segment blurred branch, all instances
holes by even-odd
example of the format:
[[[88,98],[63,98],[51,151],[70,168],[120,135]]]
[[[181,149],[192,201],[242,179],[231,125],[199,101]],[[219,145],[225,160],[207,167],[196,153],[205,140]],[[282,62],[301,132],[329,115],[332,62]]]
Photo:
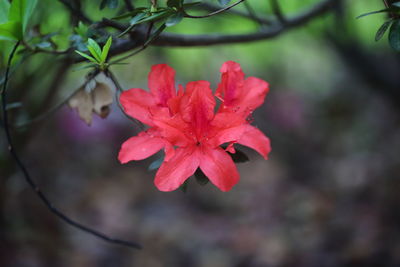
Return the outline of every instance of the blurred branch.
[[[217,10],[206,15],[198,16],[194,16],[187,14],[184,15],[184,17],[191,18],[205,18],[213,16],[224,12],[232,8],[246,0],[240,0],[235,3],[224,8]]]
[[[27,169],[18,155],[13,144],[10,128],[9,127],[7,105],[7,89],[9,74],[10,69],[12,60],[16,51],[20,44],[19,40],[14,46],[8,58],[8,60],[5,75],[5,79],[3,84],[3,88],[1,92],[2,102],[3,126],[5,133],[8,145],[8,149],[11,155],[22,172],[26,181],[32,189],[37,195],[49,210],[59,218],[66,223],[76,228],[93,235],[108,242],[125,246],[131,247],[136,249],[140,249],[142,247],[138,244],[133,242],[112,238],[89,227],[83,225],[73,220],[67,216],[55,207],[44,194],[31,177],[31,176]]]
[[[333,7],[336,0],[323,0],[305,11],[304,11],[297,15],[286,19],[286,23],[283,25],[280,23],[275,23],[275,26],[270,27],[268,30],[261,30],[258,32],[248,34],[226,35],[217,34],[213,35],[187,35],[168,33],[161,34],[159,38],[154,41],[152,45],[167,46],[198,46],[222,44],[239,43],[249,42],[263,40],[272,38],[292,28],[298,27],[308,22],[312,19],[323,14],[328,11]]]
[[[280,5],[278,1],[279,0],[271,0],[271,4],[273,13],[275,14],[278,20],[281,24],[286,24],[286,19],[282,12]]]
[[[261,24],[269,25],[273,22],[271,18],[262,18],[257,16],[253,16],[256,14],[251,14],[251,12],[245,12],[235,9],[231,9],[226,11],[223,13],[230,14],[231,14],[251,19]],[[210,11],[216,11],[220,9],[220,7],[216,5],[209,3],[203,3],[198,5],[198,7],[206,9]],[[248,10],[247,6],[249,6],[249,2],[245,0],[244,4]]]
[[[85,23],[91,24],[92,22],[81,10],[80,8],[77,8],[72,5],[68,0],[58,0],[67,7],[71,12],[70,11],[71,16],[78,18],[81,21]]]
[[[124,0],[126,8],[128,11],[133,11],[134,9],[134,7],[132,3],[131,4],[131,0]]]
[[[224,44],[243,43],[264,40],[273,38],[293,28],[300,27],[313,19],[324,14],[333,8],[336,0],[323,0],[308,9],[296,15],[287,18],[285,24],[274,22],[270,28],[261,30],[253,33],[245,34],[221,35],[222,34],[189,35],[169,33],[162,33],[150,44],[157,46],[200,46]],[[115,44],[110,51],[110,55],[113,56],[123,53],[141,46],[146,42],[147,31],[142,27],[135,27],[130,33],[130,39],[116,39]],[[104,19],[97,24],[98,28],[111,27],[121,31],[124,31],[128,26],[108,19]],[[77,58],[75,62],[80,62],[84,60],[83,58]]]

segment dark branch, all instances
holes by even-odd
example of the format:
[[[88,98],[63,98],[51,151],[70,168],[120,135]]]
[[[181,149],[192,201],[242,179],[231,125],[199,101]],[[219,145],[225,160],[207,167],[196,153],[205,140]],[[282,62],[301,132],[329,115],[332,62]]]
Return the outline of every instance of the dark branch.
[[[287,30],[303,25],[315,17],[323,14],[333,7],[335,0],[324,0],[307,10],[291,18],[287,18],[284,25],[278,23],[266,30],[262,30],[258,32],[248,34],[228,35],[222,35],[218,34],[212,35],[185,35],[169,33],[162,33],[159,38],[154,41],[152,45],[165,46],[200,46],[221,44],[240,43],[256,41],[272,38],[282,33]]]
[[[55,207],[44,194],[31,177],[31,176],[27,169],[18,155],[13,144],[11,135],[9,127],[8,116],[8,112],[6,107],[7,103],[7,87],[11,62],[20,42],[17,42],[14,47],[8,59],[3,87],[1,94],[2,102],[3,126],[6,136],[9,151],[11,155],[22,172],[24,176],[26,181],[32,189],[50,211],[63,221],[72,226],[106,241],[112,243],[130,247],[137,249],[142,247],[138,244],[133,242],[112,238],[104,234],[89,227],[83,225],[73,220],[67,216]]]
[[[252,14],[249,14],[249,12],[244,12],[240,10],[235,9],[231,9],[224,12],[226,14],[231,14],[251,19],[261,24],[270,25],[272,22],[272,18],[266,18],[256,17]],[[219,10],[220,8],[219,6],[209,3],[203,3],[193,8],[199,7],[197,8],[202,8],[208,10],[212,12]],[[245,5],[248,5],[248,1],[244,1]]]
[[[58,0],[62,3],[68,8],[71,12],[70,12],[72,16],[77,18],[81,21],[85,23],[91,24],[92,22],[79,8],[75,8],[68,0]]]

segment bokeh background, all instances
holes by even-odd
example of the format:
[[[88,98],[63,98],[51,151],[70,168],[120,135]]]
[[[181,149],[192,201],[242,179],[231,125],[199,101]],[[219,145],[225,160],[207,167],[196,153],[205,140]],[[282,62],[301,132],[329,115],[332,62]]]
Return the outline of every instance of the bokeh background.
[[[140,129],[124,116],[115,104],[108,119],[96,117],[89,128],[67,105],[44,120],[14,131],[17,149],[36,181],[57,207],[73,218],[111,235],[139,241],[145,249],[138,251],[108,244],[63,223],[48,211],[28,186],[8,155],[3,133],[1,133],[0,226],[0,266],[24,267],[61,266],[86,267],[90,266],[201,267],[273,267],[400,266],[400,61],[399,55],[390,48],[386,37],[379,42],[374,42],[374,34],[386,16],[381,14],[355,19],[359,14],[384,8],[379,0],[350,1],[343,1],[342,8],[315,19],[305,26],[291,30],[272,39],[254,43],[188,48],[151,47],[128,60],[128,65],[112,67],[123,88],[147,88],[147,75],[152,64],[167,63],[175,69],[177,84],[195,80],[209,80],[215,89],[220,78],[219,69],[222,63],[228,60],[238,61],[247,75],[262,78],[270,83],[270,91],[263,106],[254,112],[254,124],[270,137],[273,149],[268,162],[251,150],[243,148],[250,158],[249,162],[238,164],[242,180],[229,192],[223,193],[210,184],[201,187],[192,178],[187,191],[159,192],[153,184],[154,172],[147,168],[157,157],[121,165],[117,160],[118,151],[123,141],[137,133]],[[53,55],[40,54],[26,61],[14,75],[10,85],[10,101],[22,102],[22,106],[13,112],[13,123],[23,122],[56,105],[83,83],[86,72],[63,68]],[[202,20],[185,20],[168,31],[192,34],[217,32],[232,33],[247,32],[257,29],[257,25],[245,19],[224,14]],[[41,22],[42,32],[57,31],[61,33],[53,38],[62,46],[67,46],[70,28],[68,13],[58,1],[42,0],[34,15],[34,22]],[[284,13],[290,14],[308,7],[317,1],[281,0]],[[94,18],[112,16],[113,10],[99,10],[97,1],[82,1],[88,14]],[[249,0],[259,14],[271,14],[271,7],[264,1]],[[67,79],[59,83],[51,79],[56,75],[66,75]],[[1,49],[9,52],[9,44],[1,43]]]

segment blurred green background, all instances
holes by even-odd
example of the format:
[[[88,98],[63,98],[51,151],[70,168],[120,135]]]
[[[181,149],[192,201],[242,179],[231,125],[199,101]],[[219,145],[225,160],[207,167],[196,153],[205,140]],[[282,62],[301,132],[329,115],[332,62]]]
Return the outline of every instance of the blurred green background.
[[[109,117],[103,120],[96,116],[90,128],[80,120],[76,112],[66,106],[44,120],[14,131],[17,149],[40,187],[60,209],[79,221],[110,234],[140,242],[144,248],[141,252],[108,244],[62,223],[47,210],[27,185],[7,153],[6,144],[2,132],[0,162],[0,266],[150,266],[192,267],[347,266],[400,266],[400,157],[400,57],[389,46],[386,36],[379,42],[374,41],[375,33],[386,17],[382,14],[356,19],[359,14],[383,8],[383,2],[375,0],[353,1],[342,1],[342,8],[325,14],[298,28],[294,28],[272,39],[252,43],[186,48],[152,46],[128,60],[129,65],[111,67],[123,88],[147,88],[147,76],[152,64],[167,63],[176,70],[176,82],[183,84],[195,80],[209,80],[215,90],[220,79],[219,68],[227,59],[239,62],[247,75],[262,78],[270,83],[270,91],[263,106],[254,112],[254,122],[272,141],[272,151],[268,162],[252,151],[244,149],[250,158],[249,162],[238,165],[242,180],[229,192],[223,193],[211,185],[201,186],[190,180],[188,191],[160,192],[153,186],[154,171],[148,171],[148,166],[158,156],[142,161],[120,165],[117,156],[121,143],[139,131],[138,127],[125,117],[115,104]],[[12,76],[9,102],[19,102],[22,106],[12,111],[12,120],[15,124],[31,119],[61,102],[83,83],[86,71],[63,68],[61,56],[38,54],[24,61]],[[244,33],[257,30],[259,26],[250,20],[227,14],[203,19],[186,19],[167,31],[186,34],[225,33]],[[40,0],[33,16],[32,25],[39,24],[41,33],[58,32],[53,38],[61,50],[68,47],[68,37],[73,30],[67,10],[59,1]],[[97,1],[81,1],[86,13],[95,20],[116,15],[117,11],[106,9],[100,11]],[[281,5],[285,14],[293,14],[305,9],[318,1],[281,0]],[[272,15],[268,1],[247,0],[259,16]],[[2,71],[11,47],[10,43],[0,42]],[[137,6],[147,5],[148,1],[138,1]],[[243,4],[234,8],[245,11]],[[54,79],[57,75],[66,79]]]

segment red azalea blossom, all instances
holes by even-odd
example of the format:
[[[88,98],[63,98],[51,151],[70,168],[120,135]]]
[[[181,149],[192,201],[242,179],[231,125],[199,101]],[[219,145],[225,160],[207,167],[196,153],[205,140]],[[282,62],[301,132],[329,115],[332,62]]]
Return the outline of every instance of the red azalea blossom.
[[[164,161],[157,172],[155,179],[155,184],[160,191],[171,191],[177,189],[181,185],[200,168],[213,184],[223,191],[228,191],[239,181],[239,174],[231,156],[220,145],[229,144],[226,150],[231,153],[235,153],[234,144],[236,143],[247,146],[257,151],[266,159],[271,149],[269,139],[256,127],[251,126],[247,118],[254,110],[262,104],[269,89],[266,81],[253,77],[245,78],[239,64],[232,61],[226,61],[221,67],[221,80],[214,97],[208,81],[189,82],[184,89],[180,84],[177,93],[175,87],[175,71],[165,63],[153,66],[148,78],[150,92],[136,88],[125,91],[121,95],[120,100],[125,112],[134,118],[150,126],[150,128],[129,139],[123,143],[118,157],[122,164],[134,160],[142,160],[164,149],[165,153]],[[215,111],[216,101],[215,96],[222,102],[216,113]]]

